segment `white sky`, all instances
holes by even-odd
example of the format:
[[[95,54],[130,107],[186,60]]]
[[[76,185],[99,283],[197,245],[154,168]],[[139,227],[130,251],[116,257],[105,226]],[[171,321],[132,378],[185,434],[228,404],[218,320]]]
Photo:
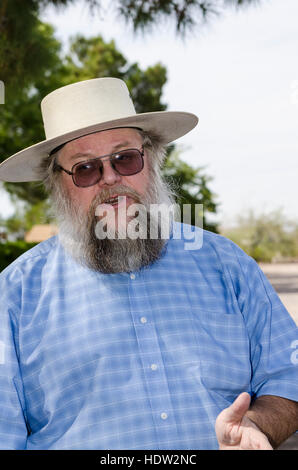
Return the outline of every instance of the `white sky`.
[[[181,157],[193,166],[206,166],[205,172],[214,178],[210,186],[217,195],[220,203],[217,220],[228,223],[251,207],[259,213],[282,208],[286,216],[298,220],[298,210],[296,206],[298,199],[298,32],[297,24],[298,12],[298,0],[261,0],[261,4],[237,11],[231,8],[222,16],[213,19],[199,32],[195,31],[183,40],[175,35],[173,23],[165,23],[145,34],[134,35],[130,28],[108,8],[100,15],[91,16],[87,7],[80,1],[74,6],[60,11],[49,9],[42,18],[55,26],[56,36],[66,44],[69,37],[77,33],[87,36],[102,35],[105,40],[115,39],[116,45],[130,63],[137,62],[144,68],[160,61],[168,69],[168,81],[164,91],[163,101],[168,104],[168,110],[191,111],[200,117],[199,125],[191,133],[176,142],[183,151]],[[2,196],[1,214],[9,214],[9,204]]]

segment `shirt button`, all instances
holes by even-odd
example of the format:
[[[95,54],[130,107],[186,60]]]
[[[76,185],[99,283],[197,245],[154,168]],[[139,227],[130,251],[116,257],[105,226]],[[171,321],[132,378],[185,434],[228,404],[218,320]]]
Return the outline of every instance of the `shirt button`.
[[[151,370],[153,371],[157,370],[158,367],[157,364],[151,364]]]
[[[147,324],[147,318],[145,317],[141,317],[140,319],[141,323],[145,324],[146,322]]]
[[[161,419],[166,420],[168,417],[167,413],[163,412],[164,413],[161,413],[160,417],[161,415]]]
[[[136,274],[131,273],[130,276],[131,279],[134,280],[136,276],[134,275]]]

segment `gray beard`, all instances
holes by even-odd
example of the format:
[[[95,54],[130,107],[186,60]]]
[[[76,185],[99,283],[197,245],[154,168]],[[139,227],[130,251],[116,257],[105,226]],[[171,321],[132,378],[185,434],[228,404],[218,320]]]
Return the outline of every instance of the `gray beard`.
[[[150,211],[150,204],[162,204],[168,207],[173,206],[174,200],[171,191],[161,179],[156,182],[151,182],[149,190],[144,198],[128,187],[120,185],[111,189],[104,190],[93,200],[87,213],[82,210],[79,204],[72,201],[66,191],[57,184],[51,196],[52,202],[59,228],[59,239],[66,251],[80,264],[94,271],[107,274],[136,271],[157,261],[162,256],[167,240],[161,233],[161,226],[168,224],[170,234],[172,221],[171,217],[163,218],[163,215],[155,217]],[[97,237],[96,225],[100,223],[95,216],[95,208],[114,193],[130,195],[137,204],[141,204],[145,209],[138,214],[139,230],[144,232],[146,237],[130,238],[119,238],[117,231],[114,239],[108,238],[101,239]],[[158,237],[152,238],[151,234],[152,226]]]

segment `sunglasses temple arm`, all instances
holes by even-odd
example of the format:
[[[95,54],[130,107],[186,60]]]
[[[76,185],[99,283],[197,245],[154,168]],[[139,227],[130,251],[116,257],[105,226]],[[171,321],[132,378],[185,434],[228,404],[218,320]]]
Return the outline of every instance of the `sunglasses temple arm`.
[[[61,170],[65,172],[69,175],[73,175],[73,172],[67,170],[60,165],[55,162],[54,166],[54,170]]]

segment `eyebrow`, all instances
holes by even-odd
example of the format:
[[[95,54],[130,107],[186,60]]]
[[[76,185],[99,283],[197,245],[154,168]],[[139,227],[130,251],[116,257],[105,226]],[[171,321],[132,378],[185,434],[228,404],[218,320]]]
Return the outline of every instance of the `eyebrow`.
[[[79,158],[85,158],[83,157],[90,158],[95,158],[99,156],[97,155],[96,155],[92,152],[78,152],[71,156],[69,160],[72,161]],[[109,154],[101,155],[103,156],[112,154],[116,152],[123,147],[127,147],[127,146],[131,145],[129,141],[124,141],[120,143],[113,146],[110,153]]]

